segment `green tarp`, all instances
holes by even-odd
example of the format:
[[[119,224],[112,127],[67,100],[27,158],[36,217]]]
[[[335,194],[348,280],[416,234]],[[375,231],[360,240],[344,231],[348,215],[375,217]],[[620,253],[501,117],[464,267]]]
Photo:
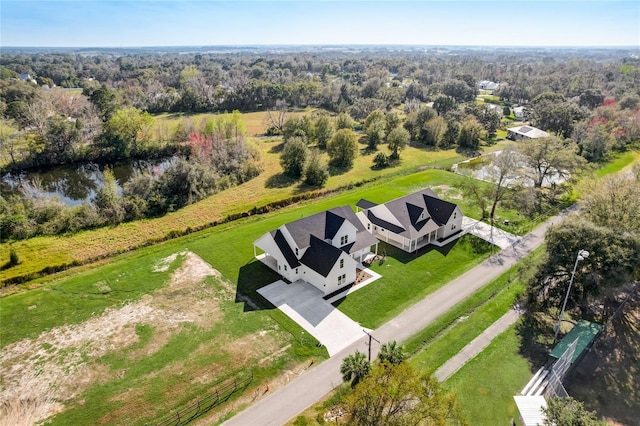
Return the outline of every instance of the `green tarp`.
[[[557,359],[560,358],[567,348],[574,340],[578,339],[577,346],[571,362],[572,364],[592,342],[600,331],[602,327],[600,324],[594,323],[584,320],[579,320],[572,330],[558,343],[550,353],[550,356]]]

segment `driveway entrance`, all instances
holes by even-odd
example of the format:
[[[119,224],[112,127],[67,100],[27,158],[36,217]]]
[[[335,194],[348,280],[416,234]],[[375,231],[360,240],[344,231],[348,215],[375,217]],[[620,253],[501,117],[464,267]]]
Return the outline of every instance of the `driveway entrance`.
[[[362,327],[323,299],[323,293],[312,285],[304,281],[298,281],[288,284],[280,280],[258,290],[259,293],[297,323],[325,346],[331,356],[360,339],[366,338]]]

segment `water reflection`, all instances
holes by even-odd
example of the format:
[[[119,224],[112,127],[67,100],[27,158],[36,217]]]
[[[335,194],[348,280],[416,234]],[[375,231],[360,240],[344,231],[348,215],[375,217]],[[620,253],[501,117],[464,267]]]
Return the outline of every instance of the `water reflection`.
[[[126,182],[136,173],[146,171],[163,170],[170,163],[171,159],[160,159],[158,160],[140,160],[114,165],[100,165],[93,163],[88,163],[65,167],[60,167],[41,172],[35,171],[16,174],[5,174],[0,181],[0,194],[4,197],[15,195],[22,195],[24,190],[36,195],[47,197],[57,197],[64,203],[71,206],[89,202],[95,195],[98,189],[102,187],[103,183],[102,173],[105,167],[110,167],[114,174],[119,189]]]
[[[468,160],[453,165],[452,171],[459,174],[473,177],[477,179],[495,183],[496,178],[499,174],[496,166],[492,165],[496,156],[500,155],[501,150],[493,153],[487,154]],[[520,163],[521,176],[517,179],[505,180],[506,185],[513,183],[517,180],[525,186],[534,186],[534,180],[527,176],[532,176],[533,170],[524,162]],[[566,178],[556,172],[552,172],[547,175],[543,181],[543,186],[551,186],[565,182]]]

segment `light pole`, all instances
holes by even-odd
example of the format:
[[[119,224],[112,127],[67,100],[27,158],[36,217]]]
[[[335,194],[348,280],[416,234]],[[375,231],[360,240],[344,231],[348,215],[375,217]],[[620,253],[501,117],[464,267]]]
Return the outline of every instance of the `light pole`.
[[[555,328],[554,343],[557,341],[557,337],[559,332],[562,320],[569,295],[572,285],[577,267],[579,261],[583,260],[589,257],[589,252],[583,249],[579,250],[577,255],[567,291],[564,300],[561,310],[558,322]]]

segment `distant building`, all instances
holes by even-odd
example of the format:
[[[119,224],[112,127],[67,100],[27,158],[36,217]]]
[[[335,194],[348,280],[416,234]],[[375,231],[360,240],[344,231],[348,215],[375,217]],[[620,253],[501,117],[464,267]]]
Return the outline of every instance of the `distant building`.
[[[551,135],[544,131],[534,127],[530,126],[518,126],[518,127],[507,128],[507,139],[515,141],[548,137]]]
[[[480,81],[478,84],[478,88],[482,90],[488,90],[493,92],[499,89],[499,83],[487,80],[483,80],[485,81]]]
[[[516,119],[519,120],[524,120],[525,116],[525,107],[521,106],[517,106],[519,107],[514,107],[512,110]]]

